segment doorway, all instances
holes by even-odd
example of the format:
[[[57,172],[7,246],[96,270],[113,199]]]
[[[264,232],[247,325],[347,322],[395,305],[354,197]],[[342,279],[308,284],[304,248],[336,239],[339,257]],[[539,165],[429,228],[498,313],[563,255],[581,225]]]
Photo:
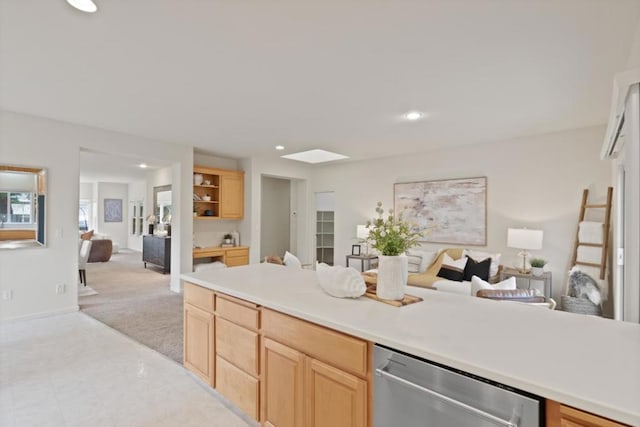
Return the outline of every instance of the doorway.
[[[296,252],[295,248],[291,248],[291,181],[287,179],[262,176],[261,181],[262,193],[261,202],[261,225],[260,248],[261,260],[270,255],[276,255],[283,256],[286,251]]]
[[[316,216],[316,262],[325,263],[329,265],[334,265],[334,236],[335,192],[319,192],[315,194]]]

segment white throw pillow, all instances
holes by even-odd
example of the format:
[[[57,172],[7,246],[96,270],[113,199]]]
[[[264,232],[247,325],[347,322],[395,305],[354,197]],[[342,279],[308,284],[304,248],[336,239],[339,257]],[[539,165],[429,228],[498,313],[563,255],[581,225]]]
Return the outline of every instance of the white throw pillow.
[[[295,268],[302,268],[302,265],[299,259],[294,255],[287,251],[286,250],[283,260],[285,266]]]
[[[331,296],[342,298],[357,298],[364,294],[366,290],[366,285],[362,276],[356,269],[339,266],[331,267],[324,263],[318,263],[316,266],[316,275],[322,289]]]
[[[471,296],[476,296],[478,291],[484,289],[505,290],[509,290],[516,289],[516,278],[512,276],[505,280],[495,284],[491,284],[483,280],[476,276],[473,276],[471,282]]]
[[[407,255],[409,259],[409,273],[424,273],[428,267],[432,264],[438,252],[436,251],[425,251],[411,249],[407,251]]]
[[[474,260],[474,261],[479,262],[487,258],[491,257],[491,263],[489,275],[490,278],[496,276],[498,273],[500,263],[501,253],[491,253],[479,251],[463,249],[462,258],[468,256]]]

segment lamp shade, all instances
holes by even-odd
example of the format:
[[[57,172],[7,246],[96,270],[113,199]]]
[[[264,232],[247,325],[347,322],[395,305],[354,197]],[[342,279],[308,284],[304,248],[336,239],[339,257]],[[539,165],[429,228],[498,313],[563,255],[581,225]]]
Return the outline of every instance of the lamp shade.
[[[543,230],[520,229],[508,228],[508,237],[507,246],[512,248],[537,250],[542,249],[543,235]]]
[[[365,226],[367,225],[357,225],[357,231],[356,235],[358,239],[360,239],[364,240],[368,238],[369,234],[369,229]]]
[[[146,219],[147,221],[151,223],[155,223],[157,218],[156,217],[154,214],[149,215]]]

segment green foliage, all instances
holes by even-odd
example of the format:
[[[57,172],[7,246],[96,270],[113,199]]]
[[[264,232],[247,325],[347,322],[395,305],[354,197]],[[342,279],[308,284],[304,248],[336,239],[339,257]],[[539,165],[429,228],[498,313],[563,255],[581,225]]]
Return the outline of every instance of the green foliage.
[[[546,265],[546,261],[544,259],[540,258],[532,258],[530,261],[531,266],[537,268],[541,268],[545,266]]]
[[[381,202],[377,202],[376,210],[378,217],[366,223],[369,230],[369,235],[367,239],[371,244],[373,248],[377,249],[382,255],[389,256],[397,256],[418,245],[418,240],[422,235],[422,233],[412,231],[410,224],[402,220],[395,217],[392,209],[389,209],[387,218],[384,217],[384,210]]]
[[[229,233],[228,233],[224,235],[223,239],[232,239],[232,235]]]

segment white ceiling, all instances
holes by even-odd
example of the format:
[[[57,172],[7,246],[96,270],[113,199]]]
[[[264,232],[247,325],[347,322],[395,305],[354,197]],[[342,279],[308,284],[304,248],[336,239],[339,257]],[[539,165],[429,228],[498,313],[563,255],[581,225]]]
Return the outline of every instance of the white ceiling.
[[[639,0],[404,0],[217,0],[96,0],[100,11],[88,16],[69,7],[64,0],[0,0],[0,108],[168,141],[189,144],[218,155],[232,157],[277,156],[273,146],[283,144],[288,152],[317,148],[340,152],[356,159],[423,150],[438,146],[489,141],[606,123],[614,72],[624,70],[640,15]],[[414,123],[401,122],[397,116],[413,108],[428,113],[428,119]]]
[[[84,183],[97,182],[104,182],[127,183],[146,180],[148,172],[164,166],[159,164],[149,163],[143,159],[130,158],[101,152],[82,150],[80,153],[80,182]],[[139,167],[139,163],[145,163],[149,166],[145,169]]]

